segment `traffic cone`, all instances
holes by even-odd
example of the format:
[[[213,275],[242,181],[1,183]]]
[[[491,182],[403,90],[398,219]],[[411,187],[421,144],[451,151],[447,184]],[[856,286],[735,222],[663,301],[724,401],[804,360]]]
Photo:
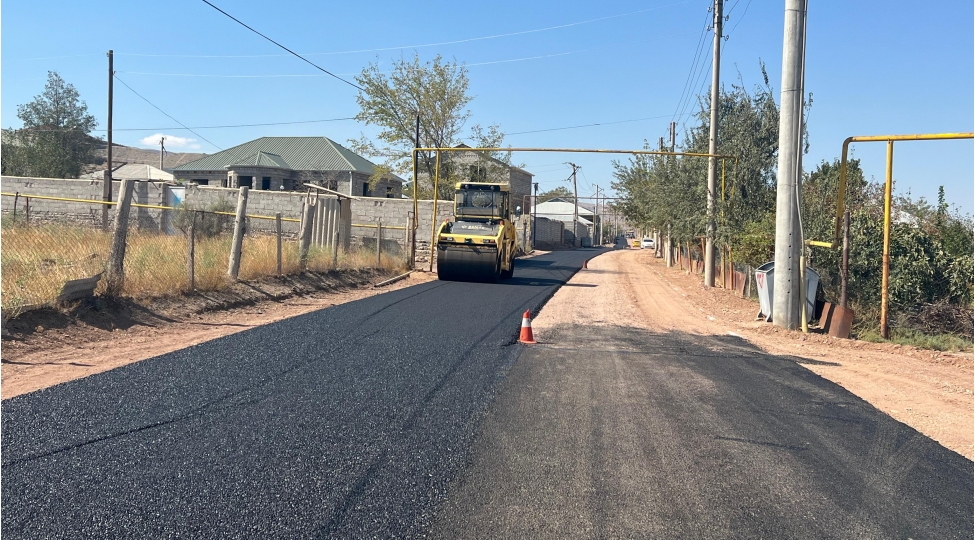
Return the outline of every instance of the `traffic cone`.
[[[521,329],[521,333],[519,338],[519,342],[529,344],[535,344],[536,342],[533,337],[533,333],[531,327],[530,310],[526,310],[523,316],[523,320]]]

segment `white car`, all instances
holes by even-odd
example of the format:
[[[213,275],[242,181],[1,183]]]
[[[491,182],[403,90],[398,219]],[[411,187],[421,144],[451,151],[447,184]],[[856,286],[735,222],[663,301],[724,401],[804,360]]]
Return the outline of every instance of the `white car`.
[[[646,248],[652,249],[655,247],[654,240],[651,238],[644,238],[641,242],[640,246],[642,250],[643,249],[648,249]]]

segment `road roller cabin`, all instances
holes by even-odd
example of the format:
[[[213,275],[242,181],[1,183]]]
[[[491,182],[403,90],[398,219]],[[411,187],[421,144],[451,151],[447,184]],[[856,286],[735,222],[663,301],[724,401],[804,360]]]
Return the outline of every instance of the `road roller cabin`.
[[[457,183],[455,190],[454,221],[446,220],[440,227],[437,234],[437,266],[439,279],[457,281],[481,281],[496,282],[500,279],[508,279],[513,276],[516,245],[516,236],[510,213],[510,194],[508,185],[496,183]]]

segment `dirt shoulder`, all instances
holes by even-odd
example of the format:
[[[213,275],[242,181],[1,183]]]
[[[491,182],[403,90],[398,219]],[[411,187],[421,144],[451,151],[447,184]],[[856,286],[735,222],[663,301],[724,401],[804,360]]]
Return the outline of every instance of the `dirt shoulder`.
[[[101,372],[272,322],[436,279],[435,274],[416,272],[398,282],[379,288],[372,286],[394,275],[376,270],[351,270],[322,273],[307,273],[238,283],[226,290],[136,302],[128,300],[111,303],[96,299],[81,303],[69,310],[46,309],[28,313],[8,322],[11,339],[4,339],[0,353],[0,393],[4,399]]]
[[[650,252],[631,249],[611,252],[594,259],[555,294],[532,323],[537,337],[541,342],[558,326],[575,324],[628,326],[657,331],[677,331],[703,335],[738,335],[772,354],[792,357],[806,368],[842,386],[891,416],[972,460],[975,417],[973,413],[973,361],[971,353],[951,354],[916,349],[912,347],[837,339],[823,335],[788,332],[772,325],[756,321],[757,303],[740,298],[730,291],[704,288],[699,277],[665,265]]]

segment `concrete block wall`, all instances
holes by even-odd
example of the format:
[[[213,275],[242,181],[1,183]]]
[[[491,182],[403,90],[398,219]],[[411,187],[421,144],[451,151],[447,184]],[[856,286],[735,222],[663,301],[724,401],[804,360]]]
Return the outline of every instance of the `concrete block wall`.
[[[0,189],[5,193],[19,193],[23,195],[33,195],[90,200],[102,200],[103,180],[58,179],[4,176],[0,178]],[[45,222],[72,223],[95,226],[101,226],[102,205],[39,199],[30,199],[30,217],[32,221]],[[137,181],[134,186],[132,202],[160,206],[166,204],[168,186],[161,182]],[[163,223],[163,211],[158,209],[132,208],[130,212],[130,224],[142,230],[158,231]],[[15,197],[2,196],[0,200],[0,209],[4,214],[13,212]],[[116,201],[120,188],[120,181],[113,181],[112,199]],[[17,211],[18,215],[25,211],[26,200],[22,197],[17,201]],[[110,209],[110,220],[114,214],[114,205]]]
[[[560,244],[564,242],[565,238],[565,228],[563,222],[542,217],[536,217],[535,222],[536,231],[535,232],[535,241],[537,245],[546,244]]]

